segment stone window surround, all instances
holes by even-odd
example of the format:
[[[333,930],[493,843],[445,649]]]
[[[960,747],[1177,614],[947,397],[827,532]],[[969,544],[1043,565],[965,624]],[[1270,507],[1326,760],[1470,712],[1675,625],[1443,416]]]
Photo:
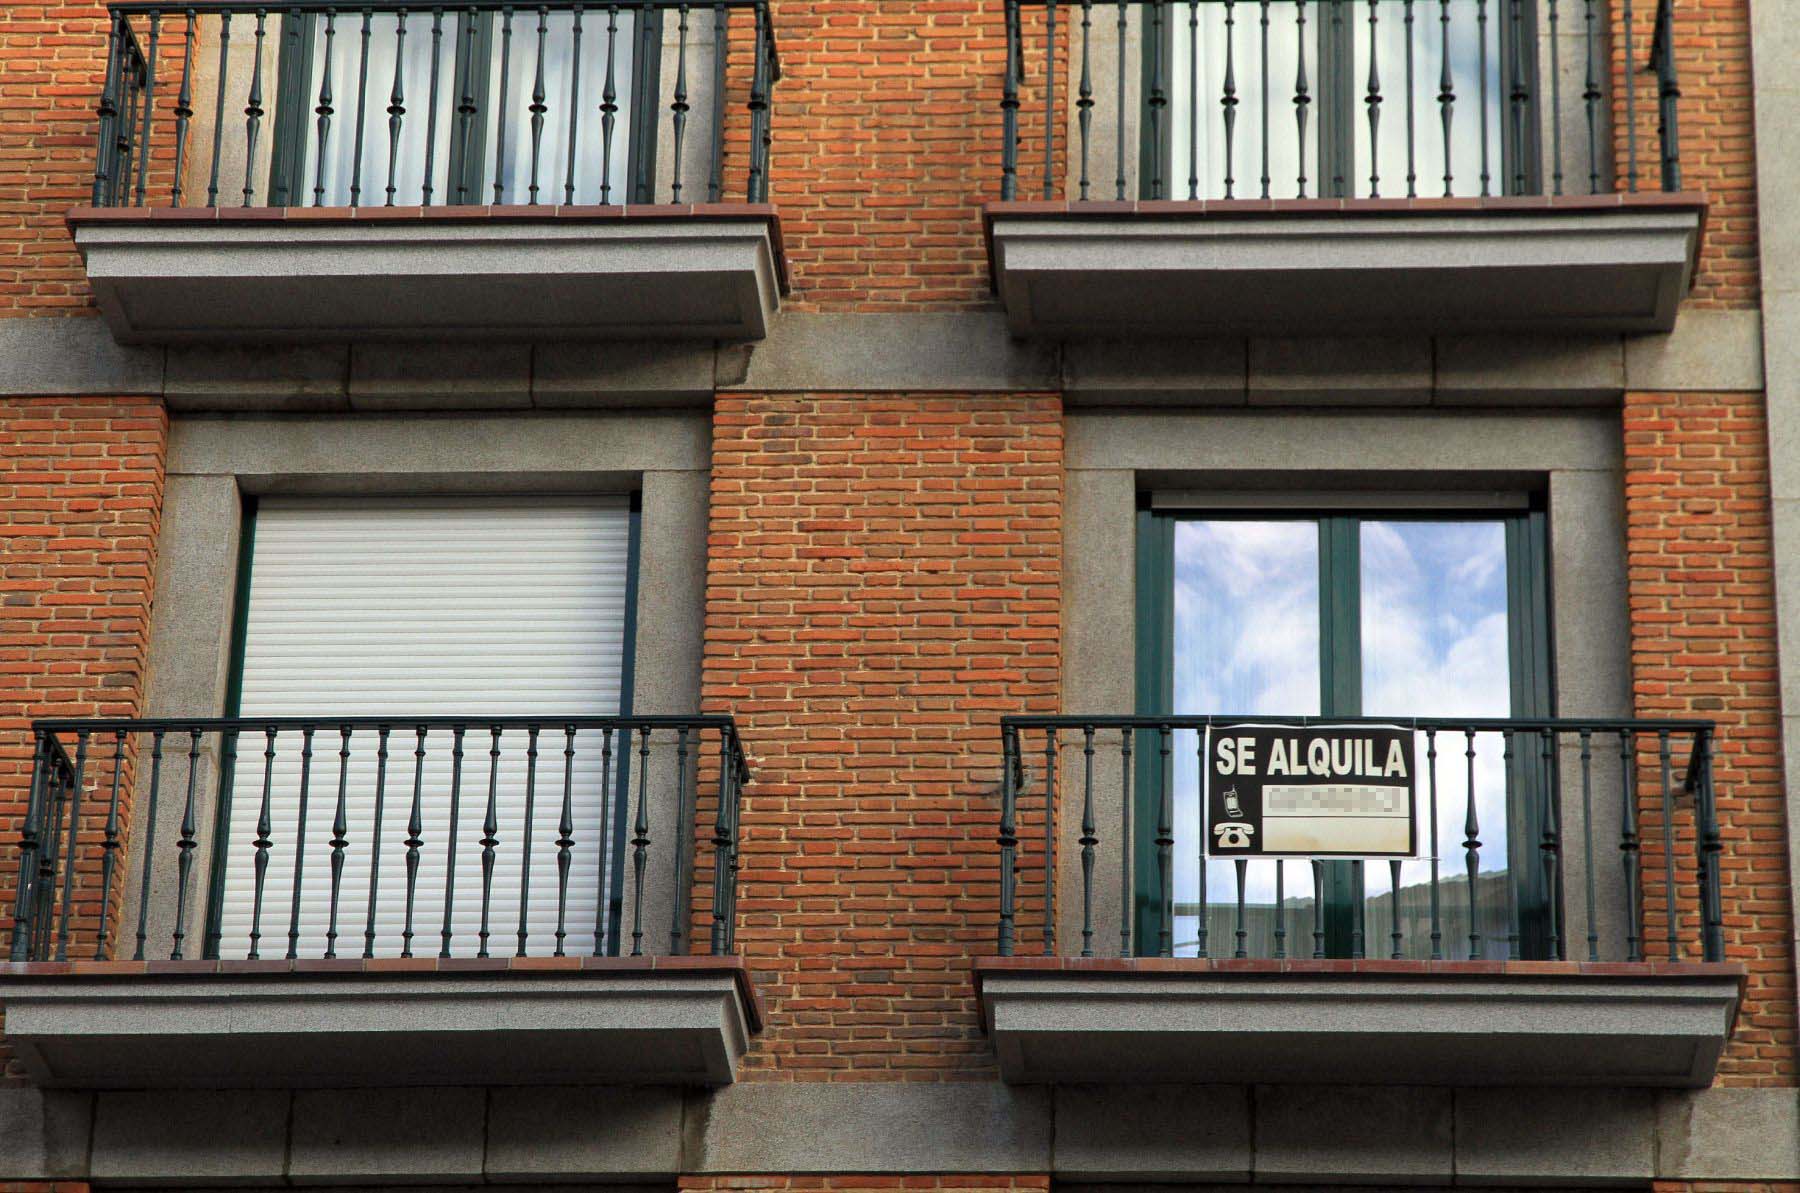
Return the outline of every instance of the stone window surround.
[[[1531,490],[1546,495],[1549,515],[1553,691],[1559,716],[1604,718],[1630,715],[1630,682],[1622,441],[1617,410],[1421,411],[1086,410],[1066,415],[1063,710],[1070,715],[1131,712],[1135,704],[1135,536],[1131,531],[1140,493],[1177,490],[1193,501],[1215,492],[1238,509],[1264,492],[1277,510],[1283,497],[1301,491],[1329,494],[1333,502],[1353,502],[1359,494],[1391,507],[1395,492],[1417,491],[1428,505],[1432,495]],[[1081,873],[1080,817],[1064,815],[1058,835],[1059,938],[1079,941]],[[1116,955],[1120,852],[1103,841],[1094,874],[1095,939]],[[1102,770],[1095,780],[1096,817],[1103,838],[1117,836],[1120,794],[1117,781]],[[1611,801],[1597,802],[1594,840],[1617,842]],[[1584,894],[1573,880],[1566,895],[1569,923],[1585,924]],[[1623,938],[1607,899],[1600,900],[1602,941]],[[1564,824],[1571,876],[1579,873],[1579,835]],[[1064,775],[1062,798],[1079,789],[1079,776]],[[1610,781],[1596,762],[1596,791]],[[1565,822],[1579,803],[1565,800]]]
[[[266,495],[388,495],[641,493],[642,510],[633,699],[635,714],[698,712],[710,450],[710,420],[699,412],[526,414],[501,415],[179,416],[171,424],[149,652],[145,716],[215,716],[223,714],[229,666],[243,497]],[[153,874],[148,939],[168,941],[175,867],[163,863]],[[652,839],[666,839],[673,826],[672,802],[651,791]],[[182,809],[180,800],[163,800],[158,810],[158,840],[175,841]],[[645,888],[647,906],[668,908],[670,874],[650,869]],[[123,877],[126,923],[136,922],[139,872],[135,858]],[[202,780],[198,823],[211,826],[212,785]],[[211,842],[202,841],[196,873],[208,873]],[[186,781],[166,766],[164,785]]]

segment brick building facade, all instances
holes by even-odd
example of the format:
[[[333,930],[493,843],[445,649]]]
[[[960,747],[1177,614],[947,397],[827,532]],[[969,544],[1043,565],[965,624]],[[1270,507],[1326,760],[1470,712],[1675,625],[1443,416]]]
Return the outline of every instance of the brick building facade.
[[[769,0],[428,4],[40,3],[0,10],[0,861],[1,1181],[18,1190],[288,1183],[950,1191],[1146,1184],[1613,1185],[1675,1190],[1800,1188],[1793,794],[1800,786],[1800,490],[1791,128],[1800,127],[1782,0]],[[1232,717],[1403,727],[1414,742],[1416,847],[1398,861],[1207,857],[1198,770]]]

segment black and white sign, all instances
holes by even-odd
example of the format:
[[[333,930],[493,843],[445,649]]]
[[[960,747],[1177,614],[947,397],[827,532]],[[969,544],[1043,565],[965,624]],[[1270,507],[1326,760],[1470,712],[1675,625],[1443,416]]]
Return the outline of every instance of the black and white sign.
[[[1417,856],[1413,736],[1409,730],[1378,726],[1277,727],[1242,723],[1211,728],[1206,781],[1207,853],[1213,857],[1272,857],[1410,858]]]

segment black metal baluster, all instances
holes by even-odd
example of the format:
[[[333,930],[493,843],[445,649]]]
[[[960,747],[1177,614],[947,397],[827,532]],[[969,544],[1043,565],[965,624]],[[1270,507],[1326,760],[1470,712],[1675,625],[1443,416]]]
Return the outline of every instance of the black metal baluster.
[[[1261,198],[1265,200],[1271,198],[1270,153],[1269,37],[1270,33],[1270,0],[1260,0],[1260,113],[1261,135]]]
[[[1168,101],[1163,82],[1164,55],[1158,53],[1150,58],[1150,72],[1146,104],[1150,174],[1149,198],[1159,200],[1165,198],[1165,157],[1162,130],[1163,119]],[[1146,10],[1151,26],[1149,37],[1151,43],[1159,46],[1164,43],[1163,29],[1164,5],[1154,3]]]
[[[1013,956],[1015,943],[1016,855],[1018,842],[1015,817],[1017,789],[1015,783],[1016,754],[1020,746],[1015,731],[1003,727],[1002,740],[1003,753],[1002,798],[998,836],[1000,856],[997,948],[1001,956]]]
[[[1438,100],[1442,130],[1444,161],[1444,197],[1453,195],[1453,121],[1455,101],[1454,78],[1452,68],[1450,28],[1450,0],[1440,0],[1441,66]]]
[[[102,838],[102,875],[100,887],[100,914],[94,958],[104,959],[108,933],[108,912],[113,875],[116,865],[117,854],[120,848],[118,811],[125,739],[125,730],[116,730],[115,737],[108,811]]]
[[[372,31],[372,10],[365,8],[362,13],[359,40],[357,99],[349,193],[349,204],[353,209],[360,206],[368,95],[369,44]]]
[[[574,204],[580,109],[580,83],[582,72],[580,49],[583,32],[582,19],[583,5],[575,4],[572,15],[571,66],[571,88],[569,108],[569,127],[564,204]],[[675,170],[678,178],[680,171],[681,138],[678,131],[675,142]],[[683,17],[683,55],[685,59],[685,11]],[[681,84],[685,88],[685,73]],[[685,61],[682,68],[685,72]]]
[[[117,14],[110,16],[107,62],[101,95],[97,108],[98,127],[94,176],[92,188],[92,204],[97,207],[110,203],[113,127],[119,115],[118,95],[123,83],[128,32],[127,18]]]
[[[188,755],[188,767],[183,817],[178,831],[177,854],[177,894],[170,960],[183,960],[183,946],[186,936],[187,899],[196,842],[196,787],[201,736],[201,730],[191,728]],[[75,794],[79,797],[79,783]]]
[[[651,729],[645,726],[640,728],[640,764],[637,809],[632,842],[634,875],[632,943],[631,956],[643,956],[643,892],[650,840],[647,807],[648,773]],[[629,731],[622,741],[622,749],[629,751]]]
[[[295,856],[288,937],[287,960],[296,959],[298,954],[305,851],[306,846],[310,775],[315,727],[308,725],[302,731],[301,770],[296,823]]]
[[[1563,178],[1560,88],[1560,49],[1558,0],[1546,0],[1548,8],[1549,36],[1551,53],[1551,112],[1552,150],[1551,154],[1552,174],[1552,194],[1559,196],[1563,193]]]
[[[596,908],[593,956],[604,955],[606,943],[605,929],[608,918],[607,879],[608,861],[613,855],[612,827],[615,819],[612,785],[613,771],[613,728],[605,727],[602,732],[601,801],[601,848]],[[622,780],[619,795],[620,800],[629,798],[626,785]],[[611,898],[615,903],[622,897],[622,893],[616,891]],[[615,952],[619,945],[615,939],[611,944]]]
[[[1313,859],[1310,863],[1312,875],[1313,901],[1313,958],[1322,959],[1326,957],[1325,941],[1324,898],[1324,863]]]
[[[1487,198],[1490,194],[1490,167],[1488,97],[1489,86],[1488,75],[1489,51],[1487,33],[1487,0],[1476,0],[1477,14],[1480,157],[1480,195]]]
[[[1018,0],[1006,0],[1004,12],[1006,33],[1006,55],[1002,102],[1003,119],[1002,200],[1009,201],[1016,197],[1018,165],[1018,116],[1020,104],[1018,85],[1021,72],[1020,19]]]
[[[540,5],[538,12],[534,83],[531,102],[529,106],[531,135],[530,174],[528,189],[528,204],[537,206],[543,129],[547,110],[545,102],[545,49],[548,9]]]
[[[1286,942],[1287,933],[1285,899],[1285,860],[1275,859],[1275,883],[1274,955],[1275,959],[1285,959],[1287,955]]]
[[[1363,863],[1358,860],[1350,862],[1353,888],[1357,893],[1357,902],[1352,910],[1351,957],[1359,960],[1365,958],[1365,938],[1364,925],[1367,912],[1366,902],[1366,887],[1364,882]]]
[[[414,923],[417,879],[422,845],[422,784],[426,750],[427,726],[421,725],[416,727],[415,769],[407,832],[405,863],[407,873],[401,957],[413,957]]]
[[[1657,73],[1658,87],[1658,128],[1661,157],[1661,184],[1664,192],[1677,192],[1682,186],[1680,163],[1678,112],[1680,93],[1675,57],[1674,32],[1674,14],[1671,0],[1659,0],[1657,14],[1652,64]]]
[[[472,6],[465,11],[458,29],[458,55],[460,66],[458,73],[462,78],[463,84],[458,97],[456,134],[457,138],[457,169],[454,194],[456,204],[463,205],[470,201],[470,181],[472,170],[470,159],[471,138],[478,109],[474,92],[476,59],[475,44],[479,11]]]
[[[498,823],[497,790],[500,749],[501,727],[491,726],[490,770],[483,826],[480,857],[482,876],[481,904],[478,934],[478,957],[485,958],[489,956],[491,898],[493,874],[496,859]]]
[[[1589,165],[1590,193],[1600,193],[1600,167],[1598,129],[1598,104],[1603,95],[1598,77],[1597,54],[1595,0],[1584,0],[1584,51],[1586,74],[1583,94],[1587,134]]]
[[[521,863],[518,930],[516,956],[526,956],[528,943],[530,886],[535,805],[536,772],[538,763],[540,727],[532,724],[528,729],[525,811],[521,840]],[[557,943],[560,952],[560,936]]]
[[[1236,905],[1234,958],[1242,959],[1247,957],[1246,894],[1248,860],[1241,857],[1234,859],[1236,890]]]
[[[1365,101],[1369,131],[1369,141],[1371,198],[1379,198],[1379,145],[1380,107],[1382,100],[1378,63],[1378,0],[1369,0],[1369,70],[1367,80]]]
[[[1437,772],[1437,752],[1435,742],[1436,729],[1426,729],[1428,773],[1430,852],[1430,888],[1429,892],[1431,925],[1430,930],[1431,960],[1443,960],[1440,891],[1439,820]]]
[[[192,8],[185,11],[182,69],[174,113],[176,120],[176,130],[171,207],[182,207],[183,190],[183,175],[186,158],[187,138],[193,114],[191,80],[197,15]]]
[[[1391,959],[1401,959],[1404,955],[1400,899],[1402,871],[1402,863],[1398,860],[1390,860],[1391,930]]]
[[[253,902],[248,955],[249,960],[260,959],[261,922],[272,830],[272,770],[276,752],[277,728],[270,726],[265,728],[265,764],[259,813],[253,843]]]
[[[687,52],[689,5],[683,4],[678,7],[678,45],[676,83],[671,107],[673,159],[671,165],[671,201],[676,204],[682,203],[682,162],[687,115],[689,110],[687,82]]]
[[[557,851],[558,890],[554,956],[565,956],[567,898],[569,877],[572,862],[573,834],[572,798],[576,727],[571,724],[565,726],[565,736],[562,796],[558,828]],[[603,871],[605,866],[605,858],[599,861]]]
[[[1090,180],[1090,131],[1094,104],[1090,55],[1091,18],[1093,0],[1081,0],[1082,8],[1081,33],[1081,73],[1077,106],[1080,143],[1079,150],[1080,160],[1079,197],[1082,202],[1089,198]]]
[[[224,811],[228,818],[235,794],[235,772],[240,729],[229,728],[219,731],[219,779],[216,787],[214,807]],[[220,955],[223,888],[222,884],[212,883],[203,911],[207,931],[204,938],[202,958],[217,959]]]
[[[56,960],[65,962],[68,958],[69,927],[73,898],[73,876],[78,863],[78,851],[81,802],[84,794],[84,777],[90,732],[82,730],[77,732],[77,753],[74,767],[67,834],[67,844],[63,851],[62,890],[58,922]]]
[[[1470,960],[1480,960],[1481,946],[1477,901],[1477,876],[1479,868],[1480,832],[1476,801],[1475,772],[1475,729],[1466,729],[1467,784],[1464,841],[1469,919]]]
[[[135,138],[142,97],[142,77],[140,68],[127,77],[122,120],[116,122],[115,155],[115,171],[106,202],[108,206],[128,206],[131,199],[132,164],[135,159],[136,142]]]
[[[1131,852],[1133,848],[1132,823],[1133,777],[1132,746],[1134,731],[1128,728],[1121,730],[1122,789],[1120,845],[1120,893],[1121,915],[1120,933],[1122,957],[1130,957],[1134,953],[1132,940],[1133,906],[1131,883]]]
[[[1201,122],[1201,106],[1199,98],[1199,84],[1200,74],[1198,0],[1189,0],[1188,6],[1190,83],[1187,107],[1190,127],[1189,149],[1188,196],[1190,201],[1199,199],[1199,130]]]
[[[1517,880],[1508,872],[1506,889],[1509,905],[1508,959],[1515,960],[1520,959],[1520,913]],[[1514,766],[1513,755],[1514,738],[1512,733],[1502,733],[1502,749],[1503,791],[1509,806],[1522,791]]]
[[[609,5],[609,17],[607,31],[607,58],[603,89],[602,116],[602,169],[601,204],[610,204],[613,140],[617,109],[617,98],[615,74],[615,61],[618,5]]]
[[[432,9],[432,21],[426,120],[425,151],[421,189],[421,204],[426,207],[432,206],[434,187],[441,65],[442,26],[444,11],[440,5]]]
[[[1174,908],[1173,883],[1173,795],[1170,783],[1165,780],[1162,785],[1154,844],[1157,858],[1161,915],[1160,922],[1158,955],[1168,957],[1173,955],[1173,930]],[[1165,724],[1158,727],[1161,775],[1170,775],[1171,727]]]
[[[496,143],[492,189],[494,204],[505,202],[505,163],[507,130],[510,120],[509,100],[512,47],[512,24],[514,9],[510,4],[501,9],[500,69],[495,123]]]
[[[1225,199],[1234,198],[1234,140],[1236,113],[1238,103],[1235,72],[1234,20],[1235,0],[1224,0],[1224,36],[1226,52],[1226,66],[1222,98],[1224,135]]]
[[[332,830],[330,862],[331,879],[325,958],[335,958],[342,872],[348,843],[347,778],[351,729],[344,725],[340,730],[340,765]]]
[[[716,956],[725,954],[729,947],[735,890],[732,866],[735,836],[731,809],[736,803],[737,768],[732,754],[730,736],[721,729],[720,744],[718,805],[715,817],[713,841],[713,896],[710,953]],[[696,760],[701,742],[696,740]]]
[[[1404,0],[1403,19],[1405,46],[1405,115],[1407,166],[1407,198],[1417,197],[1415,117],[1415,55],[1414,42],[1415,0]]]
[[[1590,961],[1599,961],[1599,941],[1595,873],[1597,858],[1593,848],[1592,809],[1591,731],[1584,727],[1579,734],[1580,749],[1584,872],[1585,876],[1586,909],[1588,929],[1587,938]]]
[[[696,809],[690,801],[687,777],[688,728],[684,725],[678,729],[675,773],[676,787],[676,816],[675,831],[671,834],[673,847],[674,896],[672,902],[670,954],[680,955],[686,952],[685,942],[687,938],[686,923],[691,881],[686,868],[687,846],[695,829]]]
[[[266,9],[259,8],[255,11],[256,23],[254,35],[252,76],[245,109],[246,125],[246,157],[243,207],[253,206],[255,193],[254,174],[261,120],[264,115],[262,85],[264,48],[266,39]]]
[[[163,753],[164,731],[159,729],[152,732],[151,769],[144,826],[145,838],[141,853],[139,914],[133,960],[145,960],[148,914],[150,900],[152,865],[155,856],[155,835]],[[25,869],[22,865],[21,880],[23,885]]]
[[[1041,197],[1048,200],[1054,197],[1054,162],[1056,99],[1055,76],[1057,20],[1057,0],[1046,0],[1046,84],[1044,154],[1044,172]]]
[[[1658,746],[1661,782],[1663,843],[1665,886],[1667,960],[1674,961],[1679,960],[1677,907],[1676,902],[1677,880],[1674,849],[1676,832],[1675,828],[1671,770],[1670,733],[1666,728],[1658,731]]]
[[[1635,734],[1628,729],[1620,734],[1620,757],[1622,772],[1622,811],[1621,860],[1625,885],[1626,941],[1628,962],[1644,960],[1640,923],[1642,911],[1639,901],[1641,846],[1638,834],[1638,814],[1636,788],[1636,749]]]
[[[1523,194],[1526,188],[1526,154],[1527,140],[1525,118],[1530,97],[1530,93],[1523,69],[1525,53],[1521,19],[1521,0],[1508,0],[1508,14],[1512,33],[1511,82],[1509,97],[1513,153],[1513,194]]]
[[[460,806],[466,725],[453,726],[452,777],[446,856],[446,876],[443,919],[440,931],[440,957],[451,957],[455,901],[454,895],[460,822]]]
[[[1095,862],[1096,828],[1093,805],[1094,732],[1093,726],[1083,726],[1083,808],[1080,844],[1081,854],[1083,903],[1082,920],[1082,957],[1093,957],[1093,875]]]
[[[1544,804],[1544,823],[1541,852],[1548,906],[1547,921],[1550,959],[1564,960],[1564,934],[1559,919],[1562,888],[1560,833],[1560,803],[1554,763],[1555,736],[1549,729],[1540,731],[1543,758]]]
[[[747,201],[754,203],[766,202],[768,189],[770,133],[769,94],[776,70],[770,14],[767,4],[759,2],[754,6],[755,32],[754,68],[748,108],[751,118],[751,156],[747,182]]]
[[[388,164],[385,191],[387,207],[395,205],[399,147],[406,109],[404,99],[403,70],[406,59],[405,46],[407,9],[401,8],[396,15],[395,52],[395,69],[388,108],[389,128]]]
[[[1045,956],[1054,955],[1055,923],[1054,895],[1056,882],[1055,852],[1053,831],[1057,758],[1057,730],[1052,729],[1046,732],[1044,790],[1044,885],[1045,917],[1043,943],[1043,951]]]
[[[1710,730],[1698,730],[1696,734],[1695,759],[1696,775],[1692,776],[1698,852],[1698,881],[1701,904],[1702,932],[1702,961],[1719,962],[1725,960],[1720,865],[1722,842],[1717,821],[1712,762],[1713,740]]]
[[[1116,42],[1117,63],[1116,82],[1116,156],[1115,199],[1126,200],[1127,172],[1127,115],[1126,104],[1128,67],[1128,0],[1117,0]]]
[[[328,156],[328,141],[332,117],[334,110],[331,88],[332,62],[335,39],[336,10],[327,10],[323,61],[320,71],[320,90],[315,108],[317,145],[317,160],[313,190],[315,206],[323,206],[325,189],[325,173]]]
[[[1196,818],[1198,909],[1198,928],[1196,942],[1196,955],[1202,959],[1209,956],[1209,914],[1207,904],[1207,887],[1206,810],[1203,794],[1206,771],[1207,728],[1201,727],[1196,729],[1196,774],[1201,776],[1202,799],[1197,800]],[[1163,773],[1165,777],[1170,773],[1165,760]]]
[[[231,20],[232,14],[227,9],[221,16],[214,119],[212,125],[212,143],[207,206],[216,208],[219,184],[224,123],[224,107],[228,68]]]
[[[150,157],[151,133],[154,111],[154,99],[158,65],[161,13],[152,10],[148,15],[149,31],[146,53],[147,62],[143,97],[142,120],[138,142],[142,149],[138,155],[135,194],[135,206],[145,206],[147,170]]]
[[[1306,198],[1306,170],[1307,125],[1311,99],[1306,68],[1306,0],[1296,0],[1297,64],[1294,104],[1295,110],[1298,159],[1297,182],[1297,198]]]
[[[383,724],[378,730],[377,767],[374,806],[370,838],[371,845],[370,874],[363,958],[373,958],[377,931],[377,915],[383,826],[391,728]]]
[[[708,185],[708,202],[719,202],[723,194],[725,95],[727,85],[728,31],[727,11],[723,3],[714,3],[713,8],[714,17],[711,139],[710,154],[711,169]]]

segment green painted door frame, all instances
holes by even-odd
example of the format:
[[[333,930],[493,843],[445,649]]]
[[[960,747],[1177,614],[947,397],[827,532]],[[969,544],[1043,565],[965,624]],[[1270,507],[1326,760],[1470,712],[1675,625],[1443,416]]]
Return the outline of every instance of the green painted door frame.
[[[1139,716],[1229,714],[1239,709],[1173,709],[1175,526],[1182,520],[1215,517],[1313,521],[1319,529],[1320,657],[1320,711],[1326,717],[1362,716],[1360,527],[1364,521],[1493,519],[1503,523],[1506,538],[1510,709],[1514,717],[1546,717],[1554,714],[1550,644],[1547,521],[1543,508],[1487,514],[1466,511],[1352,514],[1275,511],[1213,515],[1200,510],[1160,511],[1141,503],[1136,520],[1136,710]],[[1509,872],[1517,897],[1515,928],[1524,957],[1547,957],[1549,908],[1562,903],[1562,890],[1548,891],[1538,849],[1546,816],[1555,816],[1556,763],[1534,734],[1514,734],[1509,778]],[[1165,926],[1155,849],[1158,812],[1173,771],[1162,756],[1156,731],[1140,731],[1135,742],[1134,809],[1135,936],[1138,955],[1156,955]],[[1352,957],[1363,940],[1363,862],[1329,862],[1324,865],[1326,951],[1329,956]]]

